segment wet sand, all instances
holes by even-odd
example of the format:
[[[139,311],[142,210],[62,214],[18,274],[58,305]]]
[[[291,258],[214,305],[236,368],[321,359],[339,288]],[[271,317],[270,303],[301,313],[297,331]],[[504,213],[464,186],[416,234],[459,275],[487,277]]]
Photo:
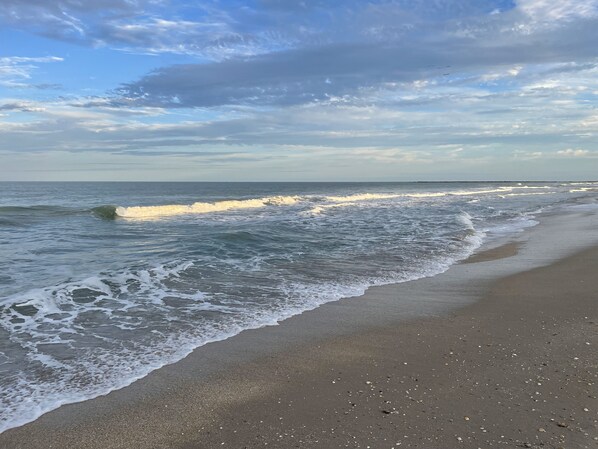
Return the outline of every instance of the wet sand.
[[[183,361],[157,371],[129,387],[94,400],[62,407],[27,425],[0,434],[0,448],[259,448],[488,448],[492,447],[573,448],[597,448],[598,440],[598,247],[591,247],[550,264],[538,255],[557,231],[561,242],[579,235],[579,229],[546,226],[544,238],[517,241],[520,252],[504,257],[486,255],[483,261],[455,266],[442,276],[372,289],[363,297],[335,302],[284,322],[279,326],[245,332],[234,338],[204,346]],[[511,273],[532,260],[536,256],[537,268]],[[595,215],[590,222],[576,223],[589,231],[595,224]],[[418,303],[428,304],[422,313],[410,313]]]
[[[511,242],[500,246],[489,249],[483,251],[477,252],[463,262],[464,263],[476,263],[489,261],[501,259],[515,256],[518,252],[520,244],[517,242]]]

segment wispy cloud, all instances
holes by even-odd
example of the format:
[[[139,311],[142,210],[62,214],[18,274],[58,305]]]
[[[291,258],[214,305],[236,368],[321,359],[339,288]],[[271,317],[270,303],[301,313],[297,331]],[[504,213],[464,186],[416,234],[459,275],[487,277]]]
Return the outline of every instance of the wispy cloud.
[[[0,19],[10,26],[32,30],[45,36],[73,41],[79,41],[94,38],[88,35],[97,22],[102,20],[124,16],[134,16],[144,9],[144,7],[159,3],[159,0],[98,0],[91,2],[84,2],[76,0],[63,0],[51,2],[40,0],[4,0],[0,12]]]
[[[37,87],[38,88],[54,88],[58,86],[51,84],[32,84],[28,81],[32,78],[32,73],[38,68],[40,63],[47,63],[62,62],[63,58],[54,56],[34,57],[11,56],[9,57],[0,57],[0,86],[19,88]]]
[[[12,27],[34,31],[43,36],[94,47],[109,47],[117,50],[145,54],[174,53],[218,60],[232,56],[250,55],[288,47],[295,40],[282,28],[274,27],[265,29],[257,25],[245,26],[253,21],[271,21],[261,12],[234,2],[229,10],[217,1],[186,3],[164,0],[102,0],[91,2],[82,2],[74,0],[64,0],[56,2],[13,0],[7,0],[0,11],[0,21]]]
[[[32,102],[21,101],[17,101],[11,102],[7,102],[3,104],[0,104],[0,111],[9,111],[30,112],[42,112],[46,109]]]
[[[598,0],[561,0],[557,2],[549,0],[518,0],[518,8],[525,14],[530,17],[532,24],[540,23],[546,26],[556,26],[566,22],[573,21],[580,18],[584,19],[595,18],[598,14]]]

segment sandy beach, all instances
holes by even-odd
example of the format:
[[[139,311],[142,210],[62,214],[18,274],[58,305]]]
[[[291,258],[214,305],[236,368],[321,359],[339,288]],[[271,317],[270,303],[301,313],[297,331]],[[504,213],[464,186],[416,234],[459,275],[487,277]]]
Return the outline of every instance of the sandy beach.
[[[543,218],[542,224],[513,240],[483,251],[441,275],[408,283],[371,288],[364,297],[341,300],[292,318],[276,326],[243,332],[234,338],[201,347],[183,361],[161,369],[126,388],[86,402],[61,407],[34,422],[0,434],[0,447],[8,449],[67,448],[169,448],[192,449],[224,447],[237,448],[479,448],[502,447],[554,448],[598,448],[598,300],[596,214],[585,211]]]
[[[3,46],[0,58],[0,449],[598,449],[598,0],[372,0],[362,1],[284,0],[1,0],[0,25]]]

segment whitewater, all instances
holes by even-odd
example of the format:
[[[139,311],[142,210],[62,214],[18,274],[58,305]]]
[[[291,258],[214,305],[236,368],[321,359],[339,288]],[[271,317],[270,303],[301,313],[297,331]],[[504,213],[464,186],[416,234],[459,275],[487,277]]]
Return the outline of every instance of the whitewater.
[[[598,190],[598,184],[591,182],[559,183],[505,183],[37,183],[1,183],[0,210],[0,432],[31,421],[60,405],[85,400],[126,386],[162,366],[176,362],[201,345],[233,336],[246,329],[271,325],[325,303],[362,294],[368,287],[437,275],[468,256],[488,240],[518,232],[537,223],[537,214],[594,199]]]

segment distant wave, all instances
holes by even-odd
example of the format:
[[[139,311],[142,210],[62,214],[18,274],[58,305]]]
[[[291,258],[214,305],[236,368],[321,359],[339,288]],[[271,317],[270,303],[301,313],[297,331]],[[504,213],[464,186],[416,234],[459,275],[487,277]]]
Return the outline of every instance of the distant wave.
[[[583,188],[572,189],[569,191],[570,193],[589,192],[594,192],[598,191],[598,187],[581,187]]]
[[[30,206],[0,206],[0,215],[7,214],[34,215],[70,215],[82,212],[79,210],[60,206],[44,205],[34,205]]]
[[[345,196],[328,196],[324,197],[326,200],[334,202],[349,202],[362,201],[384,199],[389,199],[396,198],[404,196],[404,194],[383,194],[367,193],[362,194],[357,194]]]
[[[510,193],[502,195],[498,195],[502,198],[508,197],[523,196],[543,195],[545,195],[553,193],[554,192],[524,192],[522,193]]]
[[[437,192],[418,192],[395,194],[371,193],[359,194],[344,196],[329,196],[325,197],[326,200],[339,203],[350,202],[374,200],[400,198],[433,198],[449,196],[470,196],[497,193],[503,194],[523,189],[548,189],[552,187],[548,186],[535,186],[521,185],[519,186],[505,186],[492,189],[460,190]]]

